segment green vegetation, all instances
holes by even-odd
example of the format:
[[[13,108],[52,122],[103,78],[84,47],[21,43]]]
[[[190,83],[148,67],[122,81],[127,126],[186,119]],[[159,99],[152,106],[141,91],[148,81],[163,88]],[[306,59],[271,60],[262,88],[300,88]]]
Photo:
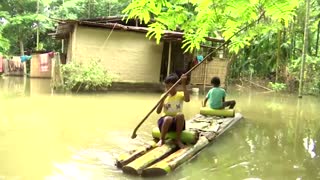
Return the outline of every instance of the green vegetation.
[[[96,91],[103,90],[111,86],[112,80],[115,78],[109,74],[102,66],[100,61],[96,60],[92,60],[89,64],[83,64],[73,61],[72,62],[62,66],[62,72],[64,79],[64,85],[63,89],[77,92],[80,91]]]
[[[55,19],[72,19],[87,18],[114,15],[120,15],[122,9],[128,4],[128,0],[8,0],[4,1],[0,1],[0,54],[15,55],[38,50],[61,50],[59,41],[54,41],[48,34],[49,32],[53,32],[55,27]],[[37,32],[39,32],[39,43],[37,40]]]
[[[269,82],[269,86],[275,91],[282,91],[286,89],[286,84],[282,83],[277,83]]]

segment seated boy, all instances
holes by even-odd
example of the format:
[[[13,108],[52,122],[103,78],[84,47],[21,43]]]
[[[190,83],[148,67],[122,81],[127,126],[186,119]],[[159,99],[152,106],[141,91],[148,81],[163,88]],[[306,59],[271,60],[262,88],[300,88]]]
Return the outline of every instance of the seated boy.
[[[183,106],[183,102],[189,102],[190,98],[189,93],[186,87],[187,76],[183,74],[181,77],[181,83],[183,91],[177,91],[176,87],[173,87],[170,91],[166,96],[163,101],[162,100],[157,108],[157,112],[159,115],[163,109],[163,115],[158,121],[158,125],[161,135],[158,145],[159,146],[163,145],[165,141],[165,137],[168,131],[176,131],[176,143],[179,148],[184,148],[184,144],[181,141],[181,133],[185,128],[185,120],[184,116],[182,112]],[[166,90],[169,90],[179,79],[177,75],[169,75],[164,81]]]
[[[224,109],[225,107],[229,107],[229,109],[233,109],[236,104],[236,102],[235,100],[225,101],[226,93],[224,89],[220,87],[220,81],[219,77],[213,77],[211,81],[211,83],[213,86],[213,88],[209,90],[204,101],[203,106],[204,108],[206,105],[207,101],[209,101],[209,104],[210,108],[215,109]]]

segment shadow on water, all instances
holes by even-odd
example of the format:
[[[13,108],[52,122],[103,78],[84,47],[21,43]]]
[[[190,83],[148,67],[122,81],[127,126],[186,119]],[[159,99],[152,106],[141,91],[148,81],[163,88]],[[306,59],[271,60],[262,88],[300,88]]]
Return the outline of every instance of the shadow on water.
[[[27,79],[12,77],[5,77],[0,80],[0,97],[1,103],[0,114],[0,179],[118,179],[142,179],[142,178],[125,175],[114,166],[114,158],[121,153],[131,149],[151,139],[150,128],[155,126],[159,115],[153,113],[138,131],[138,136],[135,140],[129,139],[134,128],[150,110],[159,99],[160,94],[150,93],[109,92],[104,94],[58,95],[51,94],[50,85],[50,80],[42,79]],[[230,87],[227,98],[237,100],[236,110],[244,115],[245,119],[241,121],[194,158],[167,176],[155,179],[221,179],[315,179],[320,178],[319,151],[318,145],[320,137],[320,118],[318,114],[319,98],[307,96],[299,100],[295,95],[260,92],[252,89],[240,89]],[[184,104],[184,111],[187,119],[198,113],[203,96],[193,95],[190,103]]]

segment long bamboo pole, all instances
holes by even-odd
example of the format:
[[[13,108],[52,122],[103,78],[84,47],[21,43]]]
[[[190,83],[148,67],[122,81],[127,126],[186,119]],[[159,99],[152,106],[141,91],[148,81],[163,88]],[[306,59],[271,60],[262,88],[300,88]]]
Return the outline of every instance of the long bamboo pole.
[[[257,22],[264,16],[265,12],[264,10],[260,15],[258,19],[240,29],[235,33],[227,40],[218,47],[214,49],[208,54],[204,57],[203,61],[200,62],[194,66],[188,71],[184,74],[187,75],[195,69],[200,65],[207,60],[208,56],[209,57],[219,49],[229,43],[232,38],[242,31],[246,29]],[[168,89],[156,104],[149,112],[140,122],[136,127],[133,132],[131,138],[136,138],[137,134],[137,131],[139,128],[151,114],[158,106],[160,103],[160,102],[164,100],[171,90],[181,82],[181,78],[179,78],[179,79],[172,87]]]

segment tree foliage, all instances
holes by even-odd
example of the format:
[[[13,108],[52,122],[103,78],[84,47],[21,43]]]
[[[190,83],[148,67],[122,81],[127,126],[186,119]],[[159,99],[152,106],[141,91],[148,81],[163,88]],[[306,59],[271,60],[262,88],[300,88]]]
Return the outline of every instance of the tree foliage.
[[[127,0],[63,0],[65,1],[59,0],[54,0],[51,4],[51,10],[52,8],[51,15],[53,17],[63,19],[75,19],[90,18],[108,16],[113,16],[120,15],[122,10],[127,6],[129,1]]]
[[[40,42],[42,49],[40,50],[49,50],[58,49],[57,42],[53,42],[51,38],[48,34],[49,32],[54,30],[55,21],[52,19],[71,19],[92,18],[96,17],[120,15],[124,7],[128,5],[129,0],[0,0],[0,52],[8,54],[19,54],[21,51],[20,43],[22,43],[27,49],[22,51],[32,51],[36,50],[36,31],[39,30],[40,34]],[[37,9],[37,2],[39,2],[39,9]]]
[[[39,28],[40,32],[45,33],[48,29],[52,29],[53,25],[51,21],[48,17],[48,11],[47,7],[49,2],[48,0],[39,0],[40,4],[39,11],[37,15],[37,0],[7,0],[6,4],[1,2],[0,11],[5,12],[6,16],[2,17],[3,25],[3,30],[2,35],[6,37],[10,42],[11,47],[10,48],[10,52],[14,54],[18,54],[20,48],[21,48],[21,44],[28,44],[29,39],[36,39],[29,37],[33,37],[35,33],[37,28]],[[23,50],[20,49],[20,51],[25,51]]]
[[[263,19],[260,21],[258,26],[254,26],[242,32],[232,40],[231,51],[237,52],[246,45],[249,45],[251,40],[260,33],[267,32],[271,29],[276,29],[280,27],[280,22],[284,21],[286,26],[292,18],[295,8],[298,4],[299,0],[231,0],[227,1],[219,0],[214,1],[210,0],[163,0],[159,1],[155,0],[133,0],[131,3],[123,12],[128,14],[128,18],[138,18],[147,23],[153,18],[156,21],[150,24],[150,31],[148,34],[149,38],[155,37],[159,43],[162,32],[163,34],[164,30],[180,30],[185,32],[184,43],[186,50],[200,49],[200,44],[205,42],[205,37],[217,35],[228,39],[242,28],[257,19],[261,14],[265,12]]]
[[[298,88],[299,75],[304,39],[303,41],[305,18],[305,1],[299,1],[299,4],[293,14],[293,18],[289,22],[280,21],[279,28],[277,29],[271,29],[270,31],[262,33],[253,38],[249,46],[246,46],[239,51],[236,61],[232,65],[232,77],[236,78],[248,76],[252,71],[252,75],[258,77],[266,77],[269,81],[286,83],[289,90],[294,91]],[[317,51],[319,44],[319,33],[319,26],[320,16],[319,9],[320,5],[318,1],[312,0],[311,3],[309,26],[308,48],[307,52],[308,56],[306,63],[305,77],[304,79],[305,85],[304,92],[308,93],[319,94],[320,90],[319,82],[320,82],[319,74],[314,70],[319,69],[319,59]],[[277,73],[278,79],[274,78]]]
[[[3,20],[6,16],[7,18],[7,12],[3,11],[0,11],[0,21],[1,19],[0,24],[0,55],[5,53],[9,48],[10,44],[9,45],[9,40],[2,35],[3,30],[4,26],[4,24]]]

